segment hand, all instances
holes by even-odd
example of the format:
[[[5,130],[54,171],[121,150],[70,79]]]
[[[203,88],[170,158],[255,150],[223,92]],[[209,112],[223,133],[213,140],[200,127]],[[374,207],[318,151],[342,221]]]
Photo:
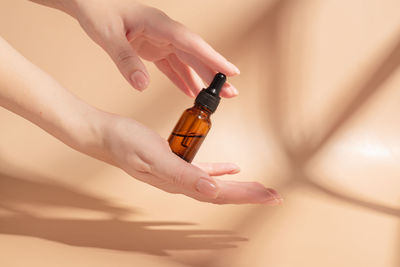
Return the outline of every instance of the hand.
[[[81,152],[121,168],[133,177],[171,193],[181,193],[201,201],[216,203],[256,203],[279,204],[281,200],[278,194],[272,189],[267,189],[259,183],[224,181],[216,179],[212,176],[237,173],[240,169],[235,165],[227,163],[193,165],[186,162],[171,152],[168,143],[154,132],[133,120],[104,112],[96,109],[74,96],[45,73],[32,64],[11,47],[8,43],[0,38],[0,106],[5,108],[31,121],[66,144]]]
[[[75,3],[74,8],[69,8],[68,12],[78,20],[88,35],[108,53],[128,82],[139,91],[145,89],[149,82],[149,74],[144,65],[141,58],[152,62],[179,88],[186,94],[193,97],[204,87],[202,80],[209,84],[216,72],[221,72],[229,76],[239,74],[239,70],[218,53],[200,37],[189,30],[183,25],[171,19],[160,10],[143,5],[131,0],[120,0],[116,1],[102,0],[69,0],[70,3]],[[238,90],[228,83],[223,88],[221,95],[225,97],[232,97],[238,94]]]
[[[212,176],[239,173],[239,168],[233,163],[207,163],[194,165],[186,162],[171,152],[167,141],[146,127],[133,120],[115,115],[108,114],[103,121],[101,129],[105,153],[114,165],[119,167],[135,178],[170,193],[180,193],[200,201],[222,204],[262,203],[272,205],[280,204],[282,200],[278,193],[272,189],[268,189],[256,182],[246,182],[226,181],[218,179]]]

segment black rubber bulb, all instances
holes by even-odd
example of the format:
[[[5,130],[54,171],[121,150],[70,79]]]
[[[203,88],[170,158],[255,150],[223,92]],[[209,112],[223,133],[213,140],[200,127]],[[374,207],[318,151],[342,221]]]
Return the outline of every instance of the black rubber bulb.
[[[214,78],[210,85],[206,88],[200,91],[200,92],[196,98],[195,101],[196,104],[200,105],[209,110],[213,113],[217,108],[220,101],[220,97],[219,95],[221,90],[223,86],[226,81],[226,76],[222,73],[217,73]]]
[[[222,87],[226,81],[226,76],[222,73],[217,73],[209,86],[206,90],[206,92],[214,96],[219,96]]]

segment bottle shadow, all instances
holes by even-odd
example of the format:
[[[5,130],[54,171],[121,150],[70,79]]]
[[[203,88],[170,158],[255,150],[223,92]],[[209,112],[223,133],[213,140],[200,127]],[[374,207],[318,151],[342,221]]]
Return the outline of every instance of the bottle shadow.
[[[241,237],[235,236],[233,232],[224,230],[209,230],[187,229],[195,223],[170,221],[135,221],[129,220],[123,217],[135,213],[133,209],[119,206],[100,198],[80,191],[74,188],[45,179],[36,177],[29,180],[0,173],[0,234],[15,235],[34,237],[57,242],[74,246],[136,252],[162,256],[169,256],[168,251],[179,250],[210,250],[232,248],[236,247],[236,242],[248,240]],[[64,207],[90,210],[104,213],[107,216],[103,219],[71,218],[64,218],[56,217],[46,218],[35,213],[35,208],[39,209],[43,207]]]

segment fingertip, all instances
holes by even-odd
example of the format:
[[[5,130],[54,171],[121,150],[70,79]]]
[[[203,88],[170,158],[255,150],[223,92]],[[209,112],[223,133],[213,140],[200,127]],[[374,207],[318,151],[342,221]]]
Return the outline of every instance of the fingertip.
[[[232,98],[235,96],[227,89],[223,88],[220,93],[220,96],[226,98]]]
[[[277,191],[271,188],[267,188],[262,184],[258,182],[250,182],[248,188],[251,192],[252,197],[254,202],[253,203],[263,204],[273,206],[280,205],[283,201],[282,197],[281,197]]]
[[[228,174],[236,174],[240,172],[241,170],[239,166],[234,163],[228,163],[229,165],[230,172],[229,170]]]
[[[240,73],[240,72],[239,68],[234,65],[234,64],[230,62],[225,59],[225,62],[224,67],[221,71],[229,77],[239,75]]]
[[[230,174],[234,174],[240,172],[240,169],[236,164],[232,163],[220,162],[222,163],[197,163],[193,162],[192,165],[194,165],[199,168],[205,172],[209,175],[214,176],[218,176]]]
[[[236,168],[238,169],[235,169],[229,172],[228,174],[236,174],[240,172],[241,171],[240,168]]]
[[[186,89],[184,92],[186,95],[192,98],[195,98],[196,97],[192,90],[191,90],[187,88]]]
[[[139,70],[137,70],[130,75],[130,81],[133,87],[140,91],[142,91],[148,87],[149,81],[148,77],[143,71]]]
[[[239,68],[234,65],[233,63],[229,62],[230,67],[233,71],[233,75],[239,75],[240,73],[240,72]]]
[[[239,92],[237,88],[231,84],[228,85],[230,85],[230,89],[233,96],[235,96],[239,95]]]
[[[239,93],[237,89],[231,84],[230,83],[225,83],[221,92],[221,96],[227,98],[232,98],[239,95]]]
[[[274,197],[283,201],[283,199],[281,195],[274,189],[270,188],[267,188],[267,189]]]
[[[264,204],[271,205],[279,205],[283,203],[283,199],[279,193],[275,190],[271,188],[268,188],[266,189],[267,193],[267,198]]]

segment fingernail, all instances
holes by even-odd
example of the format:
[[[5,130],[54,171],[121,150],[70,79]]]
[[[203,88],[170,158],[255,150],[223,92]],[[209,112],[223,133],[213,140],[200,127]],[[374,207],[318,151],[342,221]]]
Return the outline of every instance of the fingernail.
[[[230,63],[231,67],[234,69],[235,73],[236,74],[240,74],[240,71],[234,64]]]
[[[239,93],[239,92],[232,84],[231,87],[231,93],[234,95],[238,95]]]
[[[201,193],[209,197],[216,198],[218,191],[216,184],[207,179],[203,178],[200,178],[196,185],[196,190]]]
[[[139,90],[142,91],[146,88],[148,84],[148,80],[147,77],[142,71],[138,70],[137,70],[130,76],[131,82],[132,82],[134,87]]]
[[[240,172],[240,167],[237,165],[233,163],[228,163],[228,169],[230,169],[229,175],[230,174],[235,174]]]
[[[236,174],[240,172],[241,171],[240,168],[235,168],[237,169],[233,169],[228,173],[231,174]]]
[[[272,191],[267,190],[265,196],[264,204],[274,205],[278,205],[283,203],[283,200],[281,196],[275,191],[270,192]]]

